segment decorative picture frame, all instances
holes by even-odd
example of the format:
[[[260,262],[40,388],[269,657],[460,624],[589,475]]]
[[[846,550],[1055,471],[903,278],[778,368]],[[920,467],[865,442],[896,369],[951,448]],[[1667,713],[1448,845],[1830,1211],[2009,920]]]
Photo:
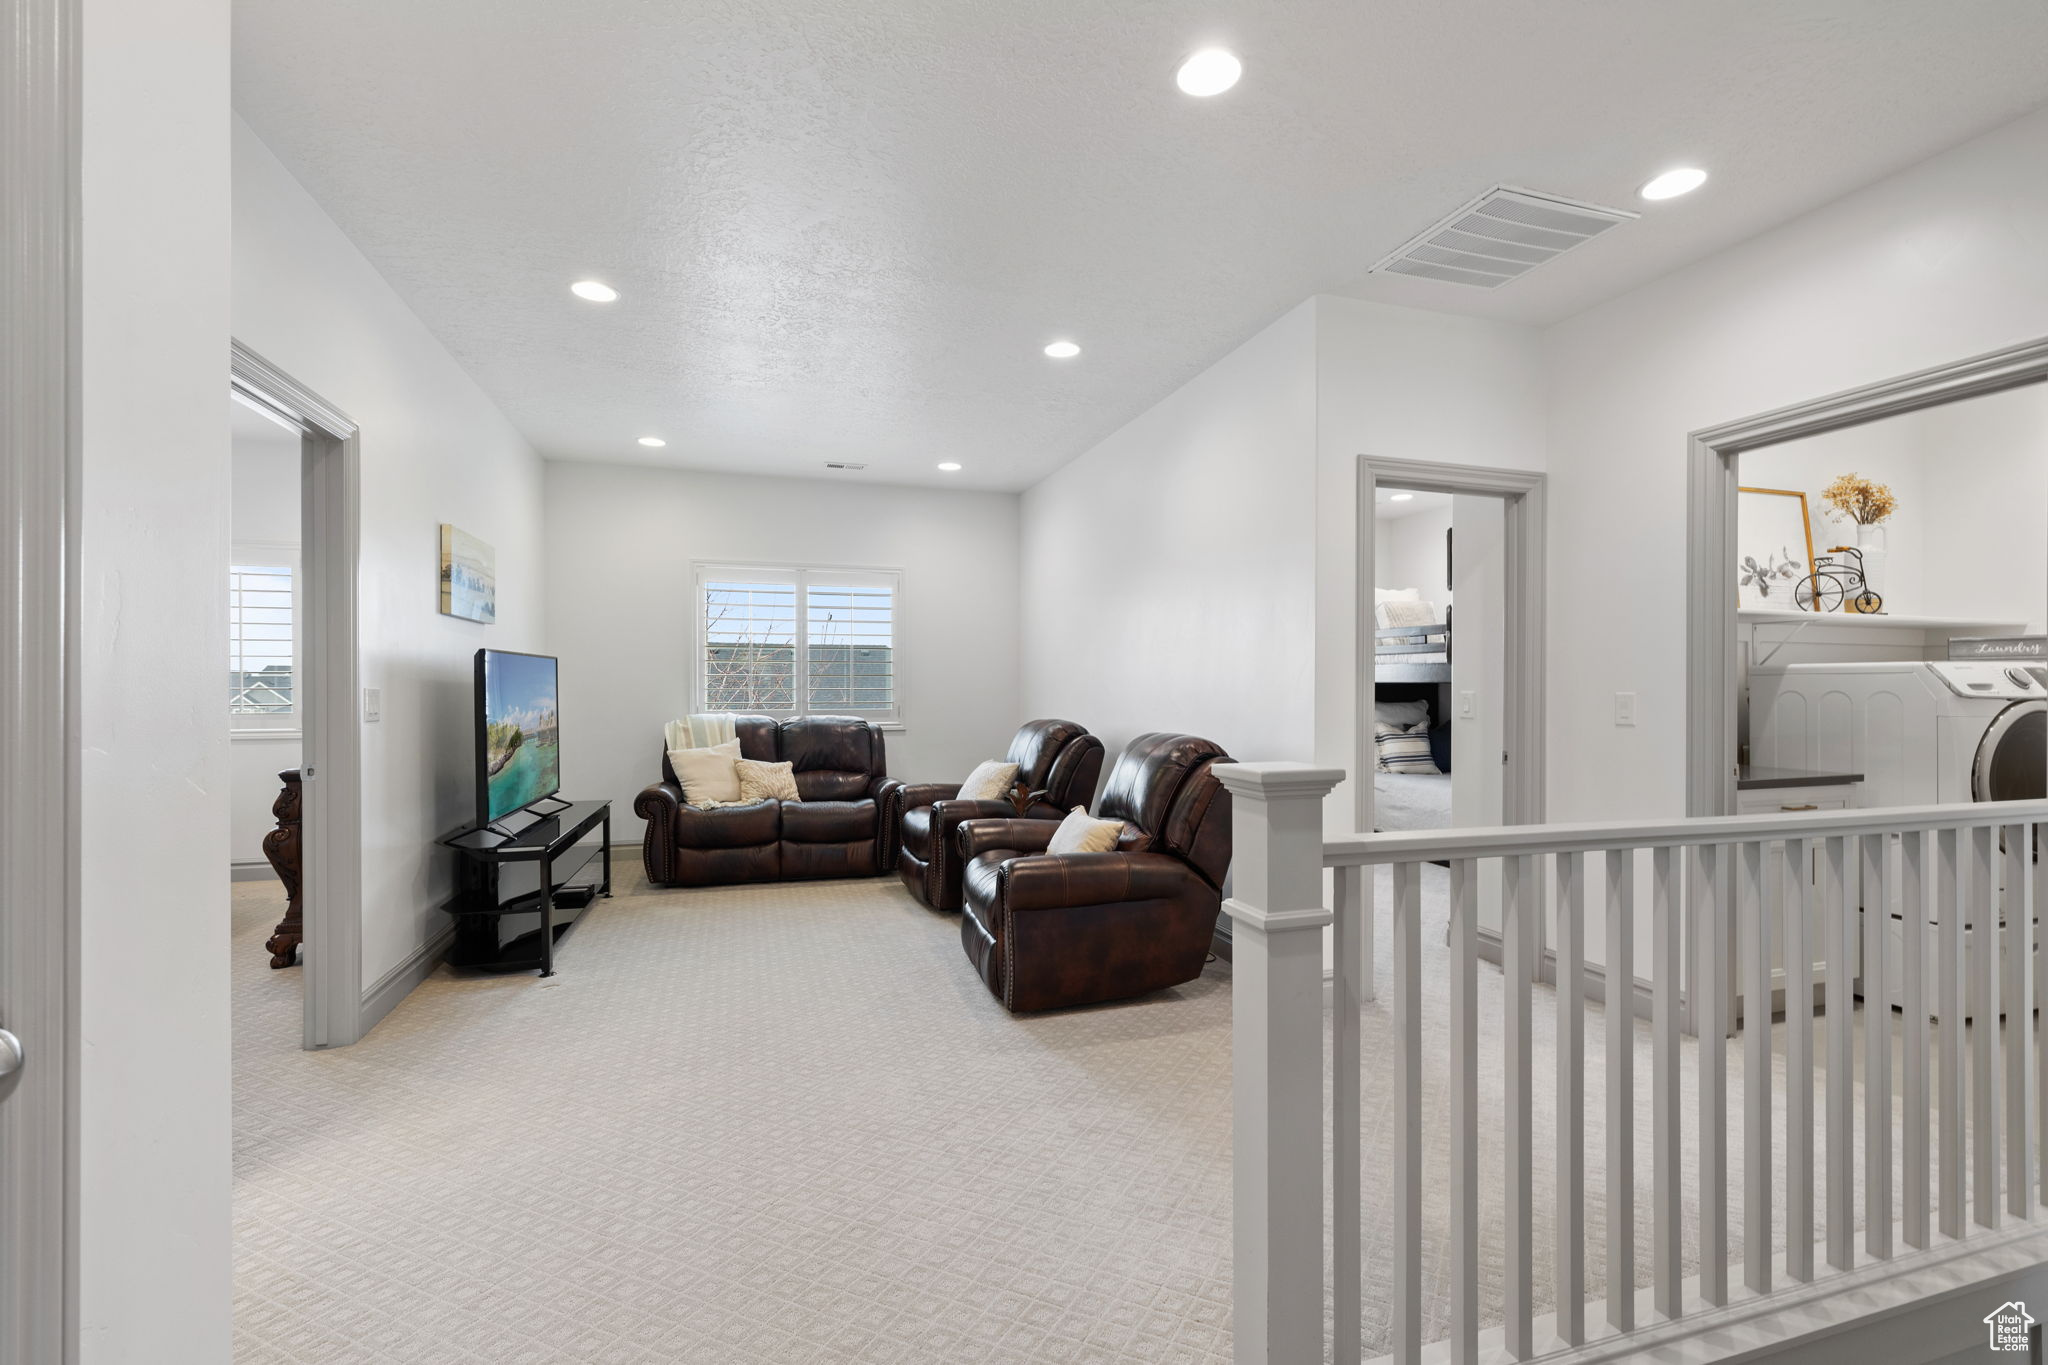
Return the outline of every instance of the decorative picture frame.
[[[1815,573],[1814,545],[1806,493],[1798,490],[1738,487],[1736,550],[1737,608],[1741,609],[1801,610],[1794,597],[1799,585]]]
[[[495,552],[491,545],[451,524],[442,523],[440,527],[440,610],[443,614],[488,625],[495,623]]]

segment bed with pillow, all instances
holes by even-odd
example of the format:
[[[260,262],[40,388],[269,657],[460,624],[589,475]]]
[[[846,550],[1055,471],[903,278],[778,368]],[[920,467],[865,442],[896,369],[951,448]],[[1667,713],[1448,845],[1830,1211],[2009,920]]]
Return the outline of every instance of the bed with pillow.
[[[1375,768],[1374,779],[1374,823],[1377,830],[1424,830],[1450,827],[1452,822],[1451,725],[1438,714],[1439,688],[1432,684],[1404,688],[1391,684],[1378,687],[1374,711]]]
[[[1423,599],[1418,589],[1375,589],[1375,672],[1377,681],[1407,683],[1449,683],[1451,676],[1451,608],[1438,609],[1434,603]]]

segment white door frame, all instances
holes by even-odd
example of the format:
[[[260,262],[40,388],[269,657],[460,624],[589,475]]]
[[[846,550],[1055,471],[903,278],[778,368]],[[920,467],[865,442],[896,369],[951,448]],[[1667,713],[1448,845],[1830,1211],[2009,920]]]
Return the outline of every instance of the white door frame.
[[[1736,582],[1738,456],[1745,451],[1808,437],[1967,398],[2048,380],[2048,337],[1692,433],[1689,439],[1687,706],[1687,815],[1698,817],[1735,813],[1735,746],[1738,692]]]
[[[236,394],[302,433],[302,662],[309,684],[302,713],[302,899],[304,926],[304,1047],[314,1049],[352,1044],[363,1035],[361,931],[362,749],[358,648],[358,581],[360,532],[358,428],[350,418],[237,340],[231,347],[231,385]]]
[[[0,217],[0,603],[0,866],[0,1025],[19,1037],[25,1057],[18,1071],[0,1080],[0,1365],[77,1361],[77,1159],[80,810],[77,743],[79,402],[79,21],[77,0],[0,0]]]
[[[1362,456],[1357,457],[1357,589],[1354,733],[1354,815],[1358,829],[1371,830],[1373,817],[1374,734],[1372,716],[1376,618],[1374,606],[1377,486],[1384,483],[1415,491],[1497,497],[1503,500],[1506,569],[1503,725],[1505,756],[1503,824],[1543,824],[1546,810],[1545,580],[1546,566],[1546,476],[1540,472]]]

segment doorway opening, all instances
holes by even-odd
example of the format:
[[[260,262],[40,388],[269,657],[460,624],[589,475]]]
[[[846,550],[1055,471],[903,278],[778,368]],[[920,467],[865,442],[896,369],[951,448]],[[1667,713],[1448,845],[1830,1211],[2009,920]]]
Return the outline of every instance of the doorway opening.
[[[352,420],[238,342],[231,355],[230,398],[235,467],[234,544],[225,570],[231,651],[225,720],[234,736],[231,868],[237,918],[277,916],[260,941],[270,975],[301,977],[300,1044],[309,1049],[348,1045],[361,1037],[363,1012],[360,951],[361,745],[358,674],[358,432]],[[289,916],[292,855],[296,854],[297,916]],[[282,994],[266,982],[251,999]]]

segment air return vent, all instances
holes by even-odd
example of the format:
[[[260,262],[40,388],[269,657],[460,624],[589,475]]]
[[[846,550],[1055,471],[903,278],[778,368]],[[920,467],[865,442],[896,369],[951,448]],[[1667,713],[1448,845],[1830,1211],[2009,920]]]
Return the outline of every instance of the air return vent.
[[[863,470],[867,467],[865,463],[845,462],[837,462],[829,461],[825,463],[825,467],[832,470],[857,471]]]
[[[1377,263],[1373,273],[1391,273],[1489,289],[1496,288],[1616,225],[1639,217],[1633,212],[1601,207],[1526,190],[1498,186],[1457,210]]]

